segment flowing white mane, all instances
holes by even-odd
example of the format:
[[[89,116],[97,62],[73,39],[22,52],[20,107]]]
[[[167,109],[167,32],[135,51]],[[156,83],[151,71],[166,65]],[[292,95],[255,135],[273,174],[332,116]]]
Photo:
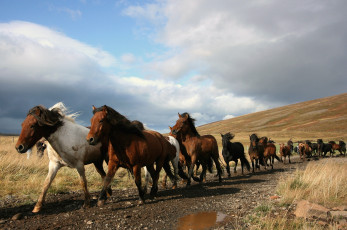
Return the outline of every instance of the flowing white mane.
[[[75,118],[79,116],[79,113],[77,112],[69,114],[66,114],[69,112],[67,108],[66,107],[63,102],[59,102],[57,103],[48,109],[51,110],[57,108],[59,109],[59,113],[65,118],[70,121],[75,122]]]

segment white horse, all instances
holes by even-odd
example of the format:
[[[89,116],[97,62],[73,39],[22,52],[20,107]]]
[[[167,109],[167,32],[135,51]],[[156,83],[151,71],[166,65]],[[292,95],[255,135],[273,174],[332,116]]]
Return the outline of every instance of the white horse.
[[[176,188],[177,186],[178,170],[178,166],[180,149],[179,142],[172,136],[168,136],[168,142],[176,148],[176,152],[175,159],[174,157],[171,161],[171,163],[174,169],[174,174],[175,178],[173,182],[172,180],[173,186],[173,188]],[[146,167],[144,168],[145,172],[145,183],[144,190],[147,191],[147,188],[148,184],[151,180],[151,178],[149,172],[148,172]],[[163,186],[166,186],[166,181],[167,175],[164,176]]]
[[[93,162],[97,170],[103,180],[106,175],[102,166],[104,160],[108,161],[107,158],[107,147],[102,149],[102,142],[92,147],[86,140],[89,129],[81,125],[75,123],[74,119],[77,115],[77,113],[66,115],[67,110],[63,103],[59,102],[48,110],[42,106],[37,106],[30,110],[27,117],[23,123],[21,133],[16,146],[17,152],[24,153],[30,148],[40,139],[44,136],[48,142],[47,146],[47,150],[49,161],[49,166],[48,173],[44,182],[43,188],[38,200],[32,212],[36,213],[40,211],[44,202],[47,191],[60,168],[66,166],[77,169],[80,177],[80,181],[84,191],[85,197],[84,207],[90,206],[90,195],[87,188],[87,183],[84,166]],[[49,117],[52,114],[57,117],[58,121],[55,121]],[[108,194],[112,191],[109,187]],[[59,126],[54,125],[58,122]],[[26,132],[31,129],[32,132]],[[37,128],[32,129],[33,126]]]

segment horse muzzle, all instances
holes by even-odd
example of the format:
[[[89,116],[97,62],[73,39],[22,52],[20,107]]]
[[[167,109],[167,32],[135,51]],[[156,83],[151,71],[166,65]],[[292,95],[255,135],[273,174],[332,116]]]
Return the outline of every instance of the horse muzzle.
[[[91,145],[96,145],[98,142],[96,138],[92,137],[91,136],[88,140],[87,138],[87,142]]]
[[[23,144],[19,144],[21,145],[15,147],[18,153],[22,153],[21,154],[26,152],[27,150],[27,146],[26,148]]]

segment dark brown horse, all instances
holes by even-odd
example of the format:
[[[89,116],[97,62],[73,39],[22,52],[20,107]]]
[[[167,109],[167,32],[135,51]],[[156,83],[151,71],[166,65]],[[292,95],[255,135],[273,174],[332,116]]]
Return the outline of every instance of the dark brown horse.
[[[283,164],[284,163],[285,165],[286,157],[288,156],[289,163],[291,163],[290,157],[291,155],[291,149],[292,145],[286,145],[282,143],[280,145],[280,151],[281,161],[284,156]]]
[[[168,175],[174,180],[174,177],[170,169],[169,161],[175,157],[175,151],[170,151],[170,144],[160,133],[149,130],[140,130],[125,117],[113,109],[105,105],[99,108],[92,107],[94,116],[91,119],[91,128],[87,137],[87,141],[92,145],[97,144],[100,140],[105,139],[109,140],[108,154],[109,158],[108,171],[104,181],[104,184],[99,197],[98,205],[103,205],[107,198],[106,190],[119,167],[127,168],[134,176],[136,185],[139,193],[140,203],[144,203],[144,191],[141,186],[141,168],[145,166],[152,177],[153,183],[151,190],[151,196],[155,196],[158,189],[158,180],[160,171],[163,167]],[[153,168],[156,163],[156,169]]]
[[[263,137],[259,139],[259,145],[263,145],[264,147],[264,158],[265,170],[267,166],[267,161],[270,160],[270,165],[273,170],[274,159],[276,158],[279,162],[283,162],[282,161],[276,154],[276,146],[272,143],[268,143],[268,139],[267,137]]]
[[[260,169],[259,163],[263,165],[264,165],[264,147],[263,145],[259,145],[259,139],[256,134],[252,134],[251,136],[250,134],[250,145],[248,151],[250,159],[252,163],[252,171],[254,174],[256,168]]]
[[[232,161],[236,162],[235,163],[234,168],[234,173],[236,173],[236,169],[238,162],[239,158],[240,159],[242,171],[242,176],[244,173],[244,169],[243,171],[244,166],[246,166],[249,172],[250,170],[250,165],[248,161],[245,156],[244,147],[241,142],[231,142],[231,141],[234,137],[234,135],[229,132],[225,134],[221,134],[223,147],[222,152],[223,157],[226,164],[227,174],[228,172],[228,177],[231,177],[230,170],[229,162]]]
[[[183,113],[182,115],[178,114],[179,118],[176,122],[172,129],[171,133],[176,136],[178,141],[185,147],[186,151],[190,158],[191,163],[189,167],[187,186],[190,185],[194,167],[197,162],[201,164],[203,169],[200,177],[200,181],[202,182],[206,173],[207,168],[212,173],[213,160],[216,165],[217,170],[217,174],[219,177],[219,182],[223,181],[222,180],[222,170],[220,162],[218,147],[216,139],[211,135],[200,136],[195,127],[195,120],[187,113]]]

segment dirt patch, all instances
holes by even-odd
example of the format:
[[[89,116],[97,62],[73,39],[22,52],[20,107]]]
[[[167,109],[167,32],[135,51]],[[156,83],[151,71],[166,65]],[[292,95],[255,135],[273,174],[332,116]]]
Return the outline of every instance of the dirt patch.
[[[293,158],[294,163],[290,164],[275,163],[273,170],[261,171],[254,174],[249,173],[244,176],[236,174],[230,178],[225,178],[222,183],[218,183],[218,179],[213,174],[208,174],[206,183],[200,184],[193,182],[191,187],[187,188],[181,183],[177,190],[159,189],[158,196],[153,200],[147,199],[145,205],[138,205],[137,189],[114,190],[112,196],[103,207],[96,207],[98,193],[93,193],[92,208],[83,209],[83,194],[79,192],[52,195],[48,194],[46,203],[41,213],[37,214],[30,213],[35,204],[16,206],[16,199],[11,199],[0,207],[0,229],[96,229],[177,229],[180,218],[196,213],[205,212],[215,212],[227,215],[223,220],[216,223],[213,228],[224,227],[228,229],[238,226],[247,227],[245,217],[259,205],[270,200],[276,193],[276,186],[279,178],[288,174],[300,167],[305,167],[306,163],[300,162],[298,158]],[[17,221],[10,219],[20,212],[20,217]]]

